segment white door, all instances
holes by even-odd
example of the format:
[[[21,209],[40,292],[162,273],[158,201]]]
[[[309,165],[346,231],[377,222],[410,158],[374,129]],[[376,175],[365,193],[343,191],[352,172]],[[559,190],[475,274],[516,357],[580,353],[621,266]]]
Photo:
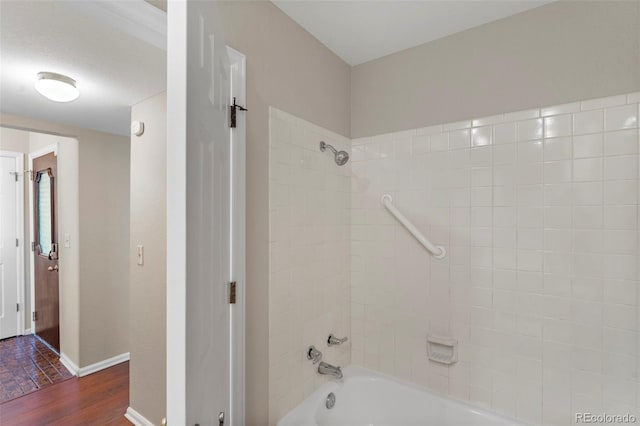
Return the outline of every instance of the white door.
[[[18,296],[18,249],[16,239],[18,235],[18,218],[17,197],[18,183],[15,178],[16,166],[16,158],[1,156],[0,161],[0,339],[18,335],[18,314],[17,310]]]
[[[168,90],[167,215],[168,235],[167,352],[168,423],[176,425],[230,425],[230,307],[228,301],[230,274],[230,166],[229,92],[230,88],[229,61],[214,1],[169,1],[168,6]]]

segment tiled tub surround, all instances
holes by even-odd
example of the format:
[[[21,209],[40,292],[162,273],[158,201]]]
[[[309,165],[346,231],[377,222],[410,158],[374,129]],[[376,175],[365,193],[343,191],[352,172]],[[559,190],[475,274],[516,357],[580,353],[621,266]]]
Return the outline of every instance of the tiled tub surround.
[[[422,384],[441,392],[534,423],[571,425],[575,412],[638,414],[639,383],[638,378],[638,122],[640,93],[635,93],[354,140],[352,150],[351,274],[352,362]],[[391,193],[395,204],[432,242],[446,246],[448,258],[436,261],[381,206],[380,197]],[[449,367],[426,360],[426,333],[453,337],[459,340],[459,363]]]
[[[270,216],[269,343],[269,420],[272,425],[328,379],[316,373],[316,368],[305,358],[305,349],[314,344],[324,355],[323,361],[342,367],[351,363],[350,344],[328,348],[326,341],[330,332],[339,337],[350,336],[350,255],[351,161],[343,166],[337,166],[330,151],[320,152],[319,143],[322,139],[339,150],[350,151],[350,140],[276,109],[270,107],[270,180],[269,184]]]

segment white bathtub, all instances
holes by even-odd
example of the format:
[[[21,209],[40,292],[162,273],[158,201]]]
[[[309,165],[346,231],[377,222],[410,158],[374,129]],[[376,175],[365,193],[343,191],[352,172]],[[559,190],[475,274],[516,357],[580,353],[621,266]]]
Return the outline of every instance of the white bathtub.
[[[437,395],[421,387],[399,381],[360,367],[351,366],[343,369],[344,377],[342,381],[332,381],[325,384],[296,407],[278,422],[276,426],[467,426],[478,426],[525,425],[520,422],[510,418],[500,416],[472,406]],[[331,410],[325,407],[327,395],[332,392],[335,396],[335,405]]]

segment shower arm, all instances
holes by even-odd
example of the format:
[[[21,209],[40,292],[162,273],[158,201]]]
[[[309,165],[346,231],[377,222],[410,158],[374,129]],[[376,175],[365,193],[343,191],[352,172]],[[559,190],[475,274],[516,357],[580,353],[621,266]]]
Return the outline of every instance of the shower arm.
[[[334,155],[336,155],[338,151],[331,145],[323,141],[320,142],[320,147],[321,151],[323,151],[328,148],[329,149],[331,150]]]

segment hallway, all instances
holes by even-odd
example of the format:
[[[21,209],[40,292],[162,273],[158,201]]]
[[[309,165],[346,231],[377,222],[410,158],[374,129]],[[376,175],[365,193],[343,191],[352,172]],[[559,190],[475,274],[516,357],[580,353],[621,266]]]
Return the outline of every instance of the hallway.
[[[124,417],[129,401],[129,363],[126,362],[82,378],[72,378],[63,382],[48,386],[41,390],[5,403],[0,404],[0,424],[8,426],[22,425],[26,426],[37,425],[90,425],[94,426],[117,425],[131,425]]]

